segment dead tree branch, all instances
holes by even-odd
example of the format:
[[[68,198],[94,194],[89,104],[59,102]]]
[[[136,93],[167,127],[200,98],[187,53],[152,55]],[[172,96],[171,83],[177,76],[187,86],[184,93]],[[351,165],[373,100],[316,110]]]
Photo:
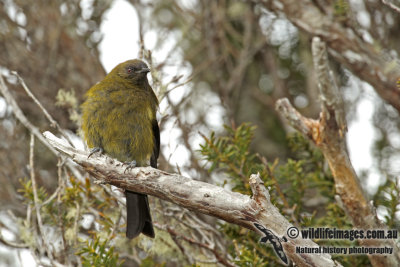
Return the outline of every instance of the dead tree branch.
[[[290,103],[286,98],[278,100],[276,107],[286,118],[291,125],[301,132],[316,144],[321,150],[327,160],[335,180],[336,191],[344,205],[345,210],[352,221],[355,228],[362,229],[385,229],[385,226],[377,218],[375,209],[368,201],[361,187],[357,176],[351,164],[347,150],[345,140],[345,132],[344,111],[341,102],[342,100],[331,73],[329,69],[325,46],[318,37],[314,37],[312,46],[315,66],[318,78],[322,103],[322,109],[319,120],[313,120],[302,116]],[[373,266],[396,266],[400,260],[399,249],[393,240],[364,239],[360,240],[360,245],[371,247],[391,247],[394,251],[392,255],[383,256],[369,255],[369,258]]]
[[[72,147],[65,141],[58,138],[48,131],[43,134],[47,140],[55,149],[69,157],[102,183],[110,184],[128,190],[151,195],[174,203],[194,211],[203,213],[252,230],[258,232],[255,223],[259,224],[270,230],[278,237],[286,236],[287,229],[292,226],[270,201],[269,193],[258,175],[252,175],[249,180],[253,193],[253,197],[230,191],[214,185],[188,178],[177,174],[173,174],[149,167],[134,168],[127,170],[123,163],[104,155],[88,157],[89,153]],[[329,254],[295,254],[296,246],[307,247],[317,247],[319,246],[310,240],[296,239],[290,239],[282,244],[287,255],[297,266],[337,266]]]

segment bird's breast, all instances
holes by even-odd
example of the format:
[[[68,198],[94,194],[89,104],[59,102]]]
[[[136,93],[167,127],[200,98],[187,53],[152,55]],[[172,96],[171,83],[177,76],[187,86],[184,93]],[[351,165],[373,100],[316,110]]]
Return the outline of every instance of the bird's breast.
[[[154,136],[152,128],[152,122],[155,118],[155,107],[150,98],[145,94],[120,91],[115,91],[99,97],[92,96],[85,107],[83,117],[83,124],[86,128],[86,137],[89,146],[98,146],[103,148],[105,153],[121,161],[129,161],[136,160],[139,165],[143,165],[147,162],[151,155],[154,147]],[[94,142],[88,142],[91,140],[97,140]]]

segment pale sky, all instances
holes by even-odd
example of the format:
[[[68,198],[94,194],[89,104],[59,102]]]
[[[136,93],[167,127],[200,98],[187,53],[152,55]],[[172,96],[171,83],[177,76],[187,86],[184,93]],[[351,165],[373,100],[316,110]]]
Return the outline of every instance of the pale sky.
[[[120,63],[127,60],[137,58],[139,50],[139,46],[138,44],[139,40],[138,25],[139,23],[136,11],[129,3],[124,0],[115,0],[111,8],[104,14],[104,18],[101,27],[101,31],[104,35],[99,47],[100,51],[100,59],[106,71],[109,72],[114,67]]]

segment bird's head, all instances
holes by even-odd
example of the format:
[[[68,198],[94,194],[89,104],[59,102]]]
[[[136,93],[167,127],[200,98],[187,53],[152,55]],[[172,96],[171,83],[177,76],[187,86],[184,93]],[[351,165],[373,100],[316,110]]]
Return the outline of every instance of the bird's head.
[[[136,59],[132,60],[129,60],[119,64],[112,72],[116,71],[118,75],[122,78],[129,80],[135,83],[143,81],[147,81],[147,73],[151,71],[150,70],[146,64],[146,63],[140,60]]]

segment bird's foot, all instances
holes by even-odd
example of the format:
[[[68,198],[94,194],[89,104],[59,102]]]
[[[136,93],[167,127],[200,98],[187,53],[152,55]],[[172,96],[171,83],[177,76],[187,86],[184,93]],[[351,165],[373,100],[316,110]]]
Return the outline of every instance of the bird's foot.
[[[128,165],[125,170],[124,173],[130,169],[134,168],[138,165],[137,164],[136,160],[133,160],[129,162],[125,162],[124,165]]]
[[[91,149],[89,154],[88,157],[89,158],[95,153],[99,153],[100,155],[103,154],[104,151],[103,148],[99,147],[93,147],[95,148]]]

